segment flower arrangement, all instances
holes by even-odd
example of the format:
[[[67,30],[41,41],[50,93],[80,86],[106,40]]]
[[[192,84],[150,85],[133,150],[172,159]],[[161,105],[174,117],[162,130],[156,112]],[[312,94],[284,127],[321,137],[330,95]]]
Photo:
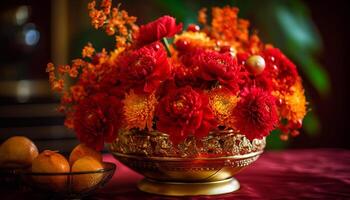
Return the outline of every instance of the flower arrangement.
[[[136,26],[136,18],[117,7],[113,9],[111,0],[102,0],[99,8],[94,1],[87,5],[93,28],[104,30],[107,35],[115,37],[115,49],[96,51],[90,42],[82,49],[82,58],[73,60],[71,65],[55,66],[50,62],[47,66],[51,88],[62,93],[60,109],[66,115],[65,126],[74,129],[80,141],[96,149],[102,149],[105,142],[112,142],[121,130],[157,131],[167,133],[174,144],[180,143],[188,136],[199,138],[207,136],[210,131],[231,129],[244,135],[250,140],[267,136],[274,129],[279,128],[282,132],[281,139],[288,139],[289,135],[296,136],[306,113],[306,101],[301,79],[294,64],[278,49],[261,41],[256,33],[249,33],[249,21],[238,18],[238,9],[234,7],[212,8],[210,22],[205,9],[200,10],[198,17],[199,25],[191,24],[183,31],[183,24],[177,24],[173,17],[165,16],[147,24]],[[71,87],[65,87],[66,75],[75,80]],[[173,37],[171,44],[166,40]]]

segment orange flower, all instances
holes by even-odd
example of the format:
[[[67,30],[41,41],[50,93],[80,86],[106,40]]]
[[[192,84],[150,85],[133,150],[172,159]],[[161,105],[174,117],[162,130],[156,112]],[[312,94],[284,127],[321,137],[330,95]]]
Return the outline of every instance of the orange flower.
[[[236,45],[234,46],[239,46],[248,41],[249,35],[249,30],[248,32],[249,25],[249,21],[241,19],[238,18],[238,12],[239,12],[238,8],[236,8],[227,6],[223,8],[220,8],[216,7],[212,8],[212,15],[213,19],[211,23],[212,29],[212,33],[211,31],[212,36],[218,39],[226,41],[230,41],[234,43]]]
[[[206,25],[207,23],[207,13],[206,15],[207,9],[205,8],[203,8],[199,10],[198,15],[198,22],[201,24]]]
[[[126,46],[126,41],[125,37],[117,36],[115,37],[116,41],[116,46],[117,48],[121,48]]]
[[[95,50],[92,45],[93,44],[89,43],[83,48],[82,53],[82,57],[84,58],[86,57],[91,58],[95,52]]]
[[[264,49],[264,45],[262,41],[260,39],[257,34],[254,34],[250,36],[249,41],[247,48],[248,49],[246,50],[252,54],[258,54],[260,52]]]
[[[250,21],[238,18],[238,14],[239,10],[235,7],[226,6],[222,8],[216,7],[212,7],[212,16],[211,27],[207,28],[209,35],[217,40],[219,46],[230,46],[238,50],[243,49],[244,51],[251,46],[250,42],[254,45],[254,41],[250,41],[249,35],[249,22]],[[198,19],[199,23],[206,25],[207,24],[206,9],[201,9],[199,12]]]
[[[64,82],[61,78],[62,74],[59,74],[59,78],[56,77],[55,71],[55,67],[52,63],[48,63],[47,65],[46,72],[49,73],[49,80],[50,86],[53,91],[61,92],[62,91],[64,86]],[[59,66],[58,68],[62,70],[65,67]]]
[[[174,18],[167,16],[140,27],[135,24],[137,17],[129,16],[125,10],[120,9],[120,4],[116,7],[112,7],[112,0],[101,0],[98,6],[94,0],[88,4],[89,14],[92,26],[96,29],[100,29],[115,39],[115,49],[96,51],[90,42],[82,50],[82,58],[73,60],[70,65],[55,66],[50,62],[46,68],[51,88],[62,94],[59,110],[66,115],[65,125],[76,130],[80,139],[96,144],[99,140],[99,149],[105,141],[111,141],[121,129],[137,129],[149,131],[156,127],[160,131],[169,133],[175,145],[191,134],[198,137],[207,136],[209,131],[219,128],[233,129],[247,135],[249,139],[266,137],[280,120],[279,128],[285,134],[297,135],[297,129],[301,127],[307,104],[299,75],[294,64],[279,50],[263,43],[255,32],[249,33],[249,21],[238,18],[238,8],[227,6],[222,8],[216,7],[212,8],[211,17],[207,17],[207,8],[201,9],[198,14],[198,22],[203,25],[202,29],[195,25],[190,25],[186,32],[179,33],[182,25],[177,25]],[[265,67],[262,73],[252,75],[249,70],[250,65],[247,59],[254,55],[264,57]],[[169,47],[172,56],[168,57],[163,44],[152,42],[162,38],[176,35]],[[67,78],[73,78],[75,82],[68,82]],[[67,82],[74,86],[66,87]],[[151,43],[141,48],[140,45]]]
[[[112,1],[110,0],[102,0],[101,4],[101,8],[103,8],[103,10],[104,14],[109,15],[111,10],[112,5]]]
[[[216,45],[214,40],[211,39],[206,33],[202,32],[196,32],[188,31],[184,31],[184,32],[178,35],[175,35],[174,43],[179,51],[185,51],[192,50],[198,48],[209,48],[213,49],[215,46]]]
[[[304,94],[304,90],[301,83],[300,79],[290,88],[289,92],[281,91],[283,92],[275,91],[274,90],[273,94],[277,99],[281,99],[282,102],[279,111],[280,109],[280,114],[282,118],[288,119],[289,121],[296,122],[302,120],[306,114],[306,106],[307,104],[306,99]]]
[[[83,99],[87,96],[87,94],[83,86],[79,85],[74,85],[70,87],[70,89],[71,95],[74,101],[79,101]]]
[[[217,120],[219,125],[224,126],[227,128],[234,128],[234,124],[233,111],[236,106],[238,101],[239,101],[239,98],[235,95],[228,89],[223,87],[218,87],[220,88],[215,88],[209,91],[208,94],[209,100],[209,104]]]
[[[107,18],[107,16],[102,12],[104,11],[100,11],[95,9],[91,9],[89,13],[89,15],[91,19],[91,23],[94,28],[97,29],[103,26]]]
[[[117,8],[112,8],[112,0],[103,0],[100,5],[100,9],[96,9],[96,2],[94,1],[88,4],[89,14],[91,21],[92,26],[96,29],[102,28],[106,34],[110,36],[115,35],[117,44],[116,45],[117,48],[126,46],[130,45],[134,36],[133,32],[139,29],[135,23],[137,18],[133,16],[129,16],[125,10],[119,10],[120,3]]]
[[[61,79],[58,80],[53,82],[51,86],[52,90],[56,91],[60,91],[58,92],[62,91],[62,90],[64,86],[64,81]]]
[[[124,112],[126,127],[124,128],[129,129],[134,128],[138,128],[142,130],[147,128],[148,130],[152,130],[154,113],[157,102],[157,100],[155,96],[155,93],[151,93],[150,95],[144,94],[135,94],[133,90],[130,91],[130,92],[125,95],[124,106]]]
[[[48,63],[47,65],[46,72],[53,72],[55,69],[54,64],[52,63]]]

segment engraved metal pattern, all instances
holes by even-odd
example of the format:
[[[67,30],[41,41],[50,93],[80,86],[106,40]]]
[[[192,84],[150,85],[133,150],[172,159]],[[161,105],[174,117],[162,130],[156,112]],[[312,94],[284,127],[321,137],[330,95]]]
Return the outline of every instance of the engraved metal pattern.
[[[258,140],[249,141],[245,136],[229,131],[224,131],[212,132],[206,137],[199,140],[192,136],[185,139],[182,143],[175,145],[170,140],[168,135],[160,132],[121,132],[116,140],[110,146],[111,153],[121,162],[127,166],[143,175],[148,179],[166,183],[171,182],[200,183],[204,182],[206,183],[230,179],[241,170],[256,160],[263,151],[266,144],[265,138]]]
[[[266,144],[265,138],[261,139],[255,139],[252,141],[248,140],[244,135],[238,134],[231,131],[219,131],[217,132],[212,132],[206,137],[200,140],[199,140],[192,136],[188,137],[181,143],[176,146],[172,144],[167,134],[156,132],[151,132],[147,133],[141,132],[121,132],[116,140],[112,143],[110,147],[112,151],[130,155],[139,155],[151,157],[173,157],[192,158],[200,156],[198,155],[215,156],[229,156],[244,155],[250,153],[263,151]]]

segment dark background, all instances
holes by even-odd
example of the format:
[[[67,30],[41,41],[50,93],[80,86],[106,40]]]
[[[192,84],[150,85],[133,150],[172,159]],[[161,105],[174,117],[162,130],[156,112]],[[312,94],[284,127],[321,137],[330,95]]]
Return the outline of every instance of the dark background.
[[[187,24],[195,21],[198,8],[204,6],[223,5],[227,4],[238,5],[242,9],[241,16],[250,19],[254,28],[259,30],[264,41],[271,42],[277,47],[281,48],[298,66],[302,66],[299,71],[303,77],[311,111],[304,123],[304,128],[301,135],[286,142],[281,142],[275,132],[269,137],[269,149],[330,147],[341,148],[350,148],[349,141],[348,103],[349,61],[349,14],[346,1],[320,1],[314,0],[296,1],[300,7],[288,5],[296,5],[291,1],[266,0],[263,4],[259,0],[217,1],[164,1],[158,0],[146,1],[129,0],[121,3],[123,7],[132,15],[138,16],[138,24],[145,23],[165,14],[171,14]],[[77,142],[72,131],[63,128],[63,116],[57,113],[54,109],[59,99],[49,91],[48,80],[45,70],[46,64],[51,61],[57,64],[67,64],[70,59],[78,57],[83,46],[90,41],[98,48],[105,46],[112,47],[112,40],[99,31],[93,30],[90,25],[86,7],[88,1],[44,0],[36,1],[1,1],[0,6],[0,141],[14,135],[25,135],[33,139],[40,149],[57,149],[67,153]],[[303,7],[302,17],[294,16],[301,22],[306,21],[315,32],[308,35],[317,41],[315,50],[311,49],[310,55],[318,63],[329,79],[330,89],[323,93],[311,80],[318,75],[317,70],[305,73],[308,66],[295,55],[302,54],[307,50],[306,45],[292,46],[285,45],[284,41],[288,41],[288,35],[284,35],[279,29],[266,23],[270,21],[269,14],[279,11],[280,4],[286,6],[292,14],[298,15]],[[265,10],[264,4],[271,5],[271,10]],[[26,36],[30,44],[26,44]],[[22,21],[27,12],[27,17]]]
[[[349,123],[349,82],[349,58],[349,25],[348,21],[350,14],[347,9],[347,1],[332,1],[332,2],[312,0],[304,1],[310,10],[311,16],[321,35],[324,46],[324,51],[317,57],[325,68],[330,78],[332,87],[330,93],[327,97],[322,98],[313,90],[309,88],[306,92],[310,94],[312,100],[315,105],[317,115],[320,117],[321,125],[319,136],[312,138],[306,137],[305,135],[295,139],[292,144],[296,147],[337,147],[350,148]]]

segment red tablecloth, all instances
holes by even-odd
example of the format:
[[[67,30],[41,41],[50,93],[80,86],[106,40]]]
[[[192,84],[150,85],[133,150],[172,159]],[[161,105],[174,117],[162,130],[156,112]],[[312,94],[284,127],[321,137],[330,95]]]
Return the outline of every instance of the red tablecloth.
[[[241,186],[240,190],[230,194],[214,196],[188,197],[187,199],[287,199],[350,199],[350,150],[322,149],[316,149],[314,150],[290,150],[278,152],[266,152],[254,163],[235,177],[240,181]],[[115,174],[111,181],[102,189],[95,194],[87,198],[93,200],[116,199],[126,199],[130,200],[135,199],[177,199],[173,197],[165,197],[143,193],[136,188],[136,183],[143,177],[132,171],[118,162],[110,155],[105,155],[105,161],[111,161],[117,163],[117,169]],[[7,193],[1,190],[0,195],[0,199],[33,199],[31,195],[37,199],[39,198],[35,194]]]
[[[290,150],[278,152],[266,152],[254,163],[236,176],[241,185],[240,190],[230,194],[214,196],[217,199],[309,199],[350,199],[350,151],[346,150],[324,149],[316,150]],[[132,171],[118,162],[117,163],[118,168],[112,181],[107,186],[89,199],[164,199],[164,197],[144,193],[137,190],[136,183],[143,177]],[[110,155],[106,155],[104,160],[116,162]],[[209,199],[213,197],[202,196],[201,199]],[[193,197],[187,199],[197,199]],[[166,199],[175,199],[168,197]]]

